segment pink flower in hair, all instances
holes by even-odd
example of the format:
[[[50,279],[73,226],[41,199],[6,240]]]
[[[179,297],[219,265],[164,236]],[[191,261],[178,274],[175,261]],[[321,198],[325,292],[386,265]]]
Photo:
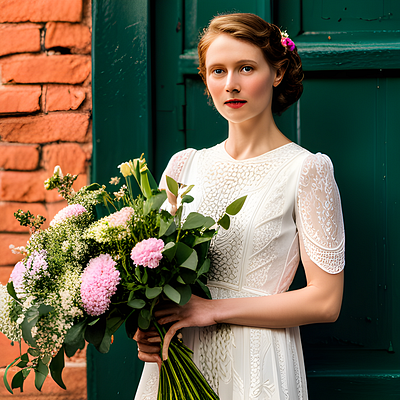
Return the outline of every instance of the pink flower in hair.
[[[88,211],[82,205],[78,204],[75,204],[67,206],[58,212],[50,223],[50,226],[54,226],[62,222],[68,218],[75,216],[77,216]]]
[[[154,268],[158,267],[159,263],[163,256],[161,251],[164,247],[164,243],[162,239],[150,238],[137,243],[135,247],[131,250],[131,258],[136,265],[141,265],[150,268]]]
[[[111,298],[115,293],[120,280],[120,273],[115,267],[117,263],[112,258],[109,254],[103,254],[90,260],[82,275],[81,296],[84,308],[89,315],[96,316],[103,314],[108,309],[111,302]]]
[[[287,47],[289,51],[293,51],[295,49],[295,45],[293,41],[291,39],[287,37],[288,38],[282,38],[281,42],[284,47]]]

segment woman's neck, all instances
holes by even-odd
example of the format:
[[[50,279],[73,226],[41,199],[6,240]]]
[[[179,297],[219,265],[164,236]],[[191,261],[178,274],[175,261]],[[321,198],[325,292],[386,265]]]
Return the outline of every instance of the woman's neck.
[[[288,138],[283,135],[276,125],[272,117],[265,121],[259,121],[258,123],[254,123],[254,121],[247,121],[236,124],[229,121],[229,131],[228,138],[225,144],[225,149],[230,156],[237,160],[242,160],[256,157],[282,146],[291,142]]]

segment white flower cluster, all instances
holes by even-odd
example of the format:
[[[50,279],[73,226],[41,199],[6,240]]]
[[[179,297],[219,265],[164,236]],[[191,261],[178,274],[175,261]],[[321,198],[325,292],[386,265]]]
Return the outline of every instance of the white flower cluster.
[[[18,341],[22,338],[22,333],[17,322],[12,320],[13,308],[14,299],[9,295],[6,286],[0,285],[0,330],[9,340],[14,341]]]

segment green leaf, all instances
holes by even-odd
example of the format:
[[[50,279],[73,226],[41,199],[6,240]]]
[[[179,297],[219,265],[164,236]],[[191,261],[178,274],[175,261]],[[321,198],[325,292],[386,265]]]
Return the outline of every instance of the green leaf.
[[[72,326],[67,332],[64,341],[65,344],[71,345],[80,343],[83,341],[84,343],[84,334],[86,327],[86,319],[84,319],[84,320]],[[90,322],[89,325],[94,325],[94,323],[99,319],[95,319],[97,320]]]
[[[198,257],[196,251],[194,250],[192,250],[191,254],[184,262],[179,265],[182,267],[187,268],[194,271],[196,270],[198,261]]]
[[[47,366],[47,365],[50,361],[51,360],[51,356],[47,355],[45,355],[42,359],[43,363]]]
[[[177,248],[175,242],[168,242],[164,247],[162,251],[163,256],[166,256],[170,262],[174,258]]]
[[[210,299],[212,298],[212,297],[208,287],[202,282],[200,281],[202,280],[198,280],[197,282],[200,287],[203,291],[209,300]]]
[[[162,292],[162,288],[160,287],[155,287],[151,288],[147,287],[145,293],[145,294],[148,299],[153,299],[158,296]]]
[[[194,241],[193,246],[195,246],[201,243],[211,241],[211,240],[214,236],[216,232],[212,230],[210,230],[205,232],[204,231],[203,235],[196,237]]]
[[[166,220],[164,220],[161,216],[160,223],[159,237],[162,237],[167,231],[170,227],[173,222],[174,222],[174,218],[172,217]]]
[[[106,321],[106,329],[110,334],[114,334],[124,322],[125,319],[119,316],[117,317],[108,318]]]
[[[209,271],[210,265],[210,260],[208,259],[206,259],[200,268],[197,274],[197,276],[199,276],[203,274],[205,274]]]
[[[48,375],[44,375],[36,369],[35,370],[35,386],[37,390],[41,391],[41,389],[45,380],[47,376]]]
[[[151,173],[149,169],[146,170],[146,171],[150,187],[152,190],[156,190],[158,189],[158,185],[156,181]]]
[[[179,304],[181,306],[185,305],[190,299],[192,294],[192,293],[191,289],[189,285],[180,285],[176,288],[179,293],[181,297]]]
[[[153,196],[152,196],[145,202],[144,207],[144,213],[145,217],[151,210],[159,210],[160,208],[167,198],[167,195],[165,191],[162,191]]]
[[[197,279],[197,273],[194,271],[185,268],[180,270],[180,276],[183,281],[178,283],[190,284],[194,284]]]
[[[148,279],[148,275],[147,268],[144,268],[142,280],[142,283],[145,285],[146,284]]]
[[[183,284],[188,283],[186,282],[185,282],[181,276],[178,276],[177,278],[177,282]]]
[[[173,220],[172,222],[164,234],[165,237],[167,237],[171,235],[177,230],[177,226],[175,222]]]
[[[63,381],[62,376],[62,372],[64,368],[65,364],[64,354],[64,350],[62,347],[57,354],[52,360],[49,367],[50,368],[50,372],[53,379],[61,388],[66,389],[66,387]]]
[[[25,341],[26,342],[32,347],[36,347],[36,343],[32,336],[31,330],[36,324],[39,318],[39,306],[37,305],[33,305],[35,306],[30,307],[25,314],[25,318],[21,325],[22,333],[22,335]]]
[[[14,286],[12,281],[11,281],[7,283],[7,290],[10,296],[14,298],[15,300],[19,301],[15,291]]]
[[[178,191],[179,187],[177,182],[172,178],[168,176],[166,176],[166,180],[169,191],[175,195],[176,196],[178,196]]]
[[[100,189],[101,186],[97,183],[93,183],[87,186],[86,187],[85,189],[88,191],[92,191]]]
[[[88,323],[89,326],[92,326],[96,324],[100,319],[101,318],[97,318]]]
[[[41,316],[45,315],[54,310],[54,307],[48,305],[42,304],[40,304],[38,311],[39,311],[39,315]]]
[[[219,225],[226,230],[229,229],[230,225],[230,218],[228,214],[224,214],[220,219],[218,222]]]
[[[40,351],[38,349],[32,348],[28,348],[27,353],[29,353],[31,356],[36,357],[40,355]]]
[[[99,352],[103,354],[109,353],[107,352],[109,351],[111,344],[111,332],[107,329],[106,329],[102,340],[99,346],[97,347],[96,347]]]
[[[146,171],[140,173],[140,185],[143,195],[148,199],[152,197],[151,187],[150,187],[148,175],[147,175]]]
[[[187,217],[182,227],[182,230],[196,229],[197,228],[202,227],[205,222],[206,224],[206,217],[196,212],[191,212]]]
[[[182,197],[182,204],[185,203],[189,203],[193,202],[194,198],[193,196],[189,195],[185,195],[183,196]]]
[[[229,205],[226,210],[226,213],[230,215],[236,215],[242,208],[245,201],[247,197],[247,195],[236,200]]]
[[[129,306],[135,309],[141,309],[145,306],[146,302],[144,300],[140,299],[133,299],[127,302],[128,306]]]
[[[86,341],[92,344],[97,348],[101,343],[105,334],[106,328],[106,321],[105,317],[102,317],[96,324],[92,326],[88,325],[85,331],[84,337],[85,336]]]
[[[206,220],[204,224],[203,223],[203,227],[209,229],[207,228],[211,228],[214,224],[215,226],[215,220],[212,218],[208,216],[206,216],[205,219]]]
[[[13,394],[13,392],[9,384],[8,383],[7,378],[7,374],[10,367],[14,366],[14,365],[20,358],[21,357],[17,357],[15,360],[6,367],[3,377],[3,382],[7,390],[12,394]]]
[[[166,284],[163,289],[164,292],[167,297],[171,300],[178,304],[180,303],[181,297],[180,293],[178,291],[168,284]]]
[[[175,257],[177,261],[177,264],[180,265],[186,260],[189,258],[192,253],[193,249],[192,249],[188,246],[185,244],[181,242],[179,242],[175,245],[177,246]]]
[[[186,195],[193,189],[194,185],[193,184],[191,185],[186,189],[182,195],[182,197]]]
[[[21,392],[23,392],[23,388],[24,378],[22,371],[19,371],[19,372],[15,374],[12,380],[11,386],[13,389],[18,388],[20,388]]]
[[[125,328],[128,338],[132,339],[134,336],[137,330],[138,326],[138,317],[139,311],[137,310],[133,310],[131,314],[128,317],[125,322]]]
[[[43,360],[39,358],[38,363],[36,367],[36,369],[44,375],[47,376],[49,371],[49,370],[46,364]]]
[[[31,368],[26,368],[22,370],[22,372],[24,376],[25,380],[31,371]]]
[[[140,329],[145,330],[146,330],[149,328],[151,319],[151,315],[149,310],[147,309],[142,309],[139,314],[138,321],[138,322]]]

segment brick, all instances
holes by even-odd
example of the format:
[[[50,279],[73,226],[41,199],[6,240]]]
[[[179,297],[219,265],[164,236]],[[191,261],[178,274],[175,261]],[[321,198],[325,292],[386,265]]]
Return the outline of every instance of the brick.
[[[91,33],[89,27],[81,24],[76,24],[57,22],[50,22],[46,24],[45,47],[48,49],[56,47],[70,48],[72,53],[77,53],[90,54],[91,50]]]
[[[45,112],[52,111],[71,110],[77,110],[84,100],[85,100],[86,94],[85,90],[81,87],[78,87],[70,85],[47,85],[45,89],[45,96],[44,100],[45,104]]]
[[[88,129],[90,116],[88,113],[66,112],[55,112],[47,115],[43,115],[20,117],[0,118],[0,135],[3,141],[25,143],[48,143],[58,141],[62,141],[85,142]]]
[[[12,85],[0,85],[0,113],[13,113],[22,112],[27,113],[34,112],[40,110],[40,105],[39,101],[42,93],[41,86],[37,85],[20,85],[16,86]]]
[[[6,57],[0,64],[2,68],[2,83],[63,83],[76,84],[84,82],[90,73],[91,67],[91,60],[90,56],[80,55],[49,55],[42,54],[38,55],[18,55]]]
[[[87,156],[85,152],[78,143],[62,143],[60,144],[53,144],[47,145],[42,148],[42,165],[49,174],[53,173],[55,165],[59,165],[64,173],[79,174],[86,172]]]
[[[5,285],[8,283],[10,275],[14,267],[14,265],[10,266],[4,266],[0,267],[0,284]],[[0,361],[0,366],[2,365]]]
[[[27,227],[21,226],[14,216],[14,212],[16,212],[19,208],[25,212],[29,210],[33,215],[37,216],[38,214],[44,216],[46,220],[42,227],[45,228],[49,225],[47,210],[44,204],[40,203],[30,203],[8,202],[0,202],[0,232],[22,232],[29,233],[29,228]]]
[[[20,25],[12,24],[7,24],[3,25],[0,25],[0,56],[11,54],[27,52],[40,52],[41,48],[41,35],[40,30],[41,26],[33,24],[24,24]]]
[[[48,219],[49,223],[59,211],[63,208],[67,206],[67,202],[61,198],[61,202],[59,197],[57,202],[48,202],[46,203],[46,207],[48,215]],[[57,193],[57,190],[53,190],[51,191],[47,191],[47,193]]]
[[[25,170],[25,171],[38,169],[39,161],[39,147],[35,145],[12,144],[8,143],[0,142],[0,168],[7,170]]]
[[[0,0],[0,22],[20,22],[29,21],[33,22],[56,21],[79,22],[82,17],[82,0],[70,0],[66,1],[52,0]]]
[[[42,171],[26,172],[4,171],[0,171],[0,200],[3,201],[32,202],[39,202],[44,201],[45,197],[44,179],[45,175]]]
[[[20,254],[13,254],[9,248],[10,244],[11,244],[17,247],[26,245],[29,238],[30,238],[30,234],[4,233],[0,233],[0,266],[6,265],[4,266],[14,265],[24,257]]]

